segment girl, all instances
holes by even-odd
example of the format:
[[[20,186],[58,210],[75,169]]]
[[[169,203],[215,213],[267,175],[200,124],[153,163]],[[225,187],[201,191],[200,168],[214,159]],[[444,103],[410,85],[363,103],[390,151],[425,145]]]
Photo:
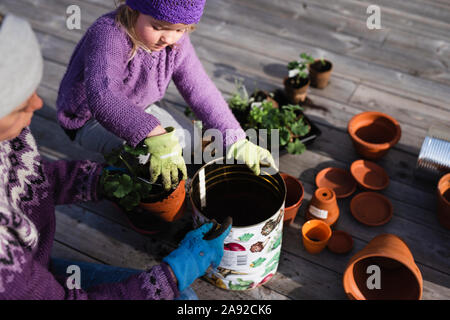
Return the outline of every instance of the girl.
[[[105,153],[127,141],[132,147],[144,142],[148,147],[151,182],[155,182],[160,174],[165,188],[175,187],[178,183],[178,169],[186,179],[186,169],[180,145],[175,138],[183,128],[174,118],[155,104],[162,99],[171,80],[206,128],[216,128],[222,133],[224,147],[228,149],[227,157],[234,157],[245,162],[256,174],[260,173],[259,166],[260,160],[265,159],[275,167],[272,157],[268,151],[247,141],[246,136],[219,91],[208,77],[193,48],[188,33],[199,21],[203,12],[205,0],[172,1],[168,0],[125,0],[118,9],[102,16],[91,26],[76,47],[60,87],[57,101],[58,121],[72,139],[83,147]],[[169,132],[165,130],[166,126],[176,127]]]
[[[172,299],[183,293],[196,278],[202,276],[210,265],[218,266],[223,254],[223,241],[229,232],[231,226],[221,235],[212,240],[203,240],[203,236],[212,228],[212,222],[188,233],[178,248],[163,259],[163,263],[145,271],[88,263],[79,263],[50,258],[55,232],[55,205],[97,200],[101,195],[98,183],[103,165],[87,161],[65,161],[47,162],[42,160],[33,137],[28,127],[35,111],[42,108],[43,102],[35,92],[42,77],[43,63],[38,42],[29,24],[23,19],[10,15],[4,16],[0,13],[0,118],[0,300],[11,299],[161,299]],[[80,269],[81,287],[69,286],[66,279],[69,265],[77,265]]]

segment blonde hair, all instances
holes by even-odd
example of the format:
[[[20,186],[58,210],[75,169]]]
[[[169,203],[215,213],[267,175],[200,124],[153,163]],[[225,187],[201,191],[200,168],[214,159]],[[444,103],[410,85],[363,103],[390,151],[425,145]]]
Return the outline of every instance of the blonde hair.
[[[147,48],[145,44],[141,41],[136,33],[135,28],[136,23],[139,16],[139,11],[133,9],[126,5],[126,0],[119,0],[116,3],[117,11],[115,19],[116,23],[124,28],[131,41],[133,46],[129,57],[128,62],[132,60],[136,54],[138,49],[141,48],[145,51],[150,53],[152,51]],[[187,32],[191,32],[195,30],[195,25],[187,25],[186,28]],[[170,46],[172,48],[176,47],[176,43]]]

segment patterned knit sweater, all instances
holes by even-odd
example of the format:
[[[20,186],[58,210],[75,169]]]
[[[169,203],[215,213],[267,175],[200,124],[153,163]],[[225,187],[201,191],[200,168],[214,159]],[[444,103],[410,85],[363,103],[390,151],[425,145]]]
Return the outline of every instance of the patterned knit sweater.
[[[66,279],[56,280],[55,276],[49,272],[50,255],[55,233],[55,205],[72,203],[97,199],[96,188],[102,167],[98,164],[88,161],[67,161],[45,162],[40,158],[33,136],[26,127],[17,138],[0,142],[0,300],[7,299],[171,299],[179,295],[178,290],[167,266],[163,264],[129,278],[122,283],[100,285],[87,291],[67,288],[65,284]]]
[[[57,102],[58,123],[65,129],[78,129],[93,117],[105,128],[134,146],[143,140],[153,128],[160,124],[159,120],[152,115],[144,112],[146,107],[162,99],[172,78],[180,93],[206,128],[214,128],[222,131],[225,147],[245,137],[245,133],[241,128],[218,89],[208,76],[197,56],[187,33],[176,43],[173,49],[168,47],[160,51],[149,53],[139,48],[135,57],[128,63],[132,47],[132,43],[125,31],[114,22],[116,10],[99,17],[89,28],[74,50],[67,70],[60,84]]]

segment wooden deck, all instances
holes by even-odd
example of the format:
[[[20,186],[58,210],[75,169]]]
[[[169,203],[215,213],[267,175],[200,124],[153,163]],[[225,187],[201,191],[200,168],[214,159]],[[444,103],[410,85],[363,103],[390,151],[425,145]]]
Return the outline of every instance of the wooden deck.
[[[294,225],[285,226],[279,268],[275,277],[261,288],[243,292],[229,292],[216,288],[202,280],[197,280],[193,286],[201,299],[346,299],[342,284],[342,275],[349,258],[380,233],[393,233],[403,238],[411,250],[424,278],[423,299],[450,299],[450,233],[437,223],[435,185],[414,178],[414,168],[421,144],[430,125],[437,121],[450,123],[450,0],[338,0],[208,0],[204,16],[192,38],[198,54],[209,74],[226,98],[234,88],[234,77],[242,78],[251,91],[254,87],[271,90],[282,87],[282,80],[286,73],[285,65],[303,51],[327,58],[335,64],[330,85],[324,90],[310,89],[309,96],[320,108],[307,108],[306,113],[322,131],[322,135],[302,156],[283,155],[280,161],[281,170],[300,178],[305,188],[305,198]],[[377,110],[390,114],[400,122],[403,132],[400,142],[379,164],[387,170],[391,180],[389,188],[382,192],[393,202],[394,216],[386,226],[371,228],[358,223],[351,215],[349,209],[350,198],[340,200],[339,228],[352,234],[354,241],[353,251],[346,255],[335,255],[326,250],[314,256],[305,251],[301,242],[300,231],[306,206],[315,189],[314,178],[318,171],[331,165],[346,168],[358,158],[346,132],[346,124],[352,116],[364,110]],[[53,159],[99,159],[96,155],[86,153],[72,144],[55,121],[55,104],[58,87],[74,47],[91,23],[98,17],[114,8],[114,0],[0,0],[0,11],[11,12],[26,18],[30,21],[39,39],[45,60],[44,77],[38,91],[46,106],[35,116],[31,126],[43,156]],[[56,237],[53,256],[142,269],[158,264],[164,256],[173,249],[191,224],[189,212],[164,235],[144,236],[132,231],[124,217],[109,202],[102,202],[58,207]],[[82,30],[68,30],[65,23],[67,7],[74,3],[81,8]],[[381,8],[381,30],[367,30],[366,25],[368,4],[378,4]],[[172,84],[166,96],[166,102],[174,109],[183,110],[185,103]]]

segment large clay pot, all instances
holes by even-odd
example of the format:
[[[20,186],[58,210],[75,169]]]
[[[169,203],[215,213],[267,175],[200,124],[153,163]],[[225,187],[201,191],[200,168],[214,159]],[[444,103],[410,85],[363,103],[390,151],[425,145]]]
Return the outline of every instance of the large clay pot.
[[[146,202],[148,203],[141,202],[139,206],[154,215],[165,221],[171,222],[179,219],[183,216],[185,207],[185,198],[186,194],[185,187],[185,182],[183,179],[179,184],[177,188],[172,192],[163,198],[153,202]]]
[[[320,59],[316,59],[314,63],[309,65],[309,75],[311,79],[311,86],[314,87],[321,89],[325,88],[328,84],[330,76],[331,76],[332,68],[333,66],[331,62],[327,60],[324,60],[325,64],[326,65],[323,65]]]
[[[446,228],[450,230],[450,172],[442,177],[439,181],[437,189],[438,203],[438,219],[441,225]]]
[[[339,207],[338,207],[336,195],[332,189],[326,188],[318,188],[315,192],[309,204],[306,214],[306,220],[314,219],[318,219],[323,221],[331,226],[335,224],[338,219],[339,215]]]
[[[420,271],[415,263],[412,255],[409,249],[403,240],[396,236],[391,234],[382,234],[371,240],[364,248],[351,258],[344,273],[343,280],[344,289],[347,295],[350,299],[361,300],[418,300],[422,298],[423,283],[423,279]],[[370,277],[375,276],[375,271],[371,271],[370,266],[379,266],[380,286],[370,289],[368,285],[371,281]]]
[[[284,218],[284,222],[291,223],[293,222],[295,218],[302,203],[304,194],[304,189],[300,181],[294,177],[285,173],[279,173],[283,179],[286,186],[286,197]]]
[[[348,122],[348,132],[351,138],[355,148],[358,154],[365,158],[375,160],[384,156],[390,148],[397,144],[401,136],[401,129],[399,123],[389,115],[378,112],[368,111],[356,115]]]
[[[284,80],[284,85],[286,94],[288,98],[292,103],[297,104],[298,104],[305,101],[307,95],[307,91],[309,87],[310,81],[309,77],[302,86],[298,88],[296,88],[291,85],[288,77],[287,76]]]

